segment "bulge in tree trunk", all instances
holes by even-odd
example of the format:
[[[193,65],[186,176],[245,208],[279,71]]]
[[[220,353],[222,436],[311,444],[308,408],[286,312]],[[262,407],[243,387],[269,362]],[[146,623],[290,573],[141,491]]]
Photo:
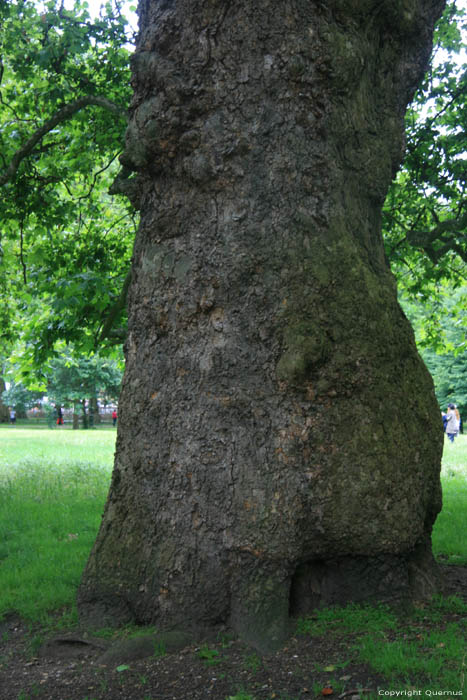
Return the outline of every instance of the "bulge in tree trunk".
[[[291,616],[325,605],[353,601],[395,601],[428,595],[436,589],[436,570],[431,554],[430,533],[441,504],[439,475],[443,433],[431,379],[416,351],[412,330],[397,303],[395,283],[384,256],[380,227],[381,204],[403,154],[403,115],[429,58],[433,23],[442,10],[443,0],[236,1],[141,0],[139,42],[132,64],[135,91],[123,162],[140,192],[141,222],[135,246],[129,305],[129,329],[113,479],[100,531],[78,591],[80,613],[97,621],[133,621],[165,627],[202,628],[230,625],[246,640],[263,651],[277,647],[289,633]]]

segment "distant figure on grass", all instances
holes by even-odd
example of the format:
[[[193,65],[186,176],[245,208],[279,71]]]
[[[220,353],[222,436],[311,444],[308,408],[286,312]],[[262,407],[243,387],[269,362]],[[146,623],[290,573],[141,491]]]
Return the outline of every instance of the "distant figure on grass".
[[[453,442],[455,437],[458,433],[459,429],[459,421],[456,414],[455,406],[451,402],[448,406],[446,417],[447,423],[446,428],[446,432],[450,441]]]
[[[63,414],[61,406],[58,406],[57,409],[57,425],[63,425],[64,423],[63,418]]]
[[[443,424],[443,432],[446,432],[447,420],[447,416],[446,412],[442,411],[441,413]]]
[[[112,413],[112,420],[113,426],[116,426],[117,420],[117,411],[114,409]]]
[[[15,409],[12,408],[10,411],[10,422],[11,424],[15,424],[16,422],[16,413]]]

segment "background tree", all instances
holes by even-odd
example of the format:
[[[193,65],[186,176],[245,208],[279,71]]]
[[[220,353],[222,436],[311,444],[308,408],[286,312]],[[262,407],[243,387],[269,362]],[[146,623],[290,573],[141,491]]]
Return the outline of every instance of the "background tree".
[[[0,149],[1,219],[1,307],[6,310],[13,308],[14,314],[3,312],[2,335],[21,340],[23,369],[41,368],[46,358],[53,355],[57,342],[65,340],[84,353],[123,341],[126,323],[125,299],[135,220],[134,209],[123,199],[106,194],[119,169],[117,160],[125,127],[129,88],[127,26],[118,2],[106,4],[98,18],[90,19],[86,3],[76,2],[71,12],[62,3],[52,0],[41,6],[27,0],[23,2],[2,2],[0,9],[2,31],[0,49]]]
[[[465,360],[465,354],[463,358],[458,355],[450,354],[439,355],[429,348],[423,352],[424,360],[434,380],[436,393],[440,407],[445,412],[449,403],[453,403],[457,406],[464,421],[467,414],[467,366]]]
[[[6,389],[5,376],[7,372],[7,360],[13,344],[14,338],[11,330],[12,308],[14,305],[13,299],[6,292],[9,288],[6,276],[0,275],[0,423],[9,422],[9,406],[3,402],[3,393]]]
[[[26,418],[26,412],[35,406],[39,400],[43,397],[44,393],[36,391],[31,391],[22,385],[12,382],[8,390],[5,390],[1,396],[3,403],[14,408],[16,410],[18,418]]]
[[[454,315],[460,326],[467,331],[467,297],[458,297],[456,305],[445,306],[445,298],[456,293],[456,289],[467,283],[467,197],[466,188],[467,114],[467,68],[465,54],[461,54],[467,34],[466,9],[460,3],[450,2],[436,28],[433,64],[417,92],[406,117],[406,154],[402,169],[391,186],[383,211],[383,227],[386,249],[393,270],[397,277],[400,297],[409,303],[423,306],[426,328],[421,339],[425,348],[429,343],[434,350],[441,350],[443,343],[443,314]]]
[[[444,287],[444,297],[440,302],[441,309],[434,313],[431,306],[407,300],[403,301],[403,307],[415,330],[418,345],[421,351],[422,356],[434,380],[436,394],[441,408],[445,411],[449,402],[457,404],[462,415],[467,416],[467,365],[465,360],[466,346],[466,329],[458,310],[464,308],[467,291],[467,286],[454,289],[447,283]]]
[[[107,401],[112,400],[116,401],[119,396],[122,373],[116,362],[99,356],[85,357],[74,357],[69,353],[53,360],[47,377],[48,383],[47,391],[49,402],[59,406],[73,406],[77,415],[77,408],[79,404],[82,415],[82,426],[86,429],[94,424],[95,418],[93,411],[99,397],[103,398]],[[74,422],[74,428],[78,426]]]
[[[411,329],[397,302],[395,284],[384,257],[380,226],[382,204],[403,153],[403,115],[430,57],[432,26],[445,4],[436,0],[359,0],[211,3],[183,0],[176,3],[148,0],[140,3],[140,40],[132,64],[135,91],[122,163],[136,172],[141,198],[141,221],[135,245],[130,296],[126,367],[120,403],[116,461],[103,523],[83,577],[79,598],[80,613],[95,620],[154,622],[159,626],[210,627],[229,622],[244,638],[264,649],[279,643],[287,633],[290,613],[301,613],[323,603],[411,597],[433,590],[435,577],[430,546],[431,527],[441,506],[439,476],[442,441],[441,421],[431,379],[417,353]]]
[[[6,385],[3,377],[0,377],[0,423],[9,422],[9,411],[8,404],[4,403],[3,398],[3,393],[6,389]]]

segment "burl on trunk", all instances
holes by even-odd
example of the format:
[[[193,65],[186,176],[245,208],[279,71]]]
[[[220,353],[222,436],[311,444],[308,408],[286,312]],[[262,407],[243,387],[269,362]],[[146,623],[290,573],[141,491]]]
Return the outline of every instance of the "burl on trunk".
[[[140,201],[141,223],[135,246],[129,309],[130,318],[114,474],[102,524],[79,590],[81,615],[175,627],[232,625],[243,638],[263,649],[275,647],[287,635],[290,617],[319,605],[351,601],[408,599],[432,591],[436,579],[429,534],[441,504],[439,474],[443,432],[431,380],[416,351],[412,330],[398,305],[394,280],[384,257],[380,228],[380,208],[403,153],[403,115],[429,57],[433,24],[444,0],[141,0],[139,45],[133,59],[134,96],[123,164],[137,174],[127,180],[127,191]]]

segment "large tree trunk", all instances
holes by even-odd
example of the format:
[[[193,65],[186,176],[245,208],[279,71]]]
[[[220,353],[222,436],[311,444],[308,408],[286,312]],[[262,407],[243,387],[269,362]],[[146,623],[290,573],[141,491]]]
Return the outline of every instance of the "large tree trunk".
[[[79,597],[81,614],[174,626],[231,624],[244,638],[264,649],[279,643],[287,633],[290,613],[305,612],[317,605],[356,600],[409,598],[433,590],[435,576],[429,534],[441,504],[439,473],[443,434],[431,380],[416,351],[412,330],[397,303],[395,284],[384,256],[380,230],[380,208],[403,151],[403,114],[429,57],[432,27],[444,0],[309,0],[220,2],[144,0],[140,4],[141,35],[133,64],[135,94],[123,163],[138,172],[142,219],[135,247],[126,370],[121,400],[115,469],[102,526],[82,580]]]

